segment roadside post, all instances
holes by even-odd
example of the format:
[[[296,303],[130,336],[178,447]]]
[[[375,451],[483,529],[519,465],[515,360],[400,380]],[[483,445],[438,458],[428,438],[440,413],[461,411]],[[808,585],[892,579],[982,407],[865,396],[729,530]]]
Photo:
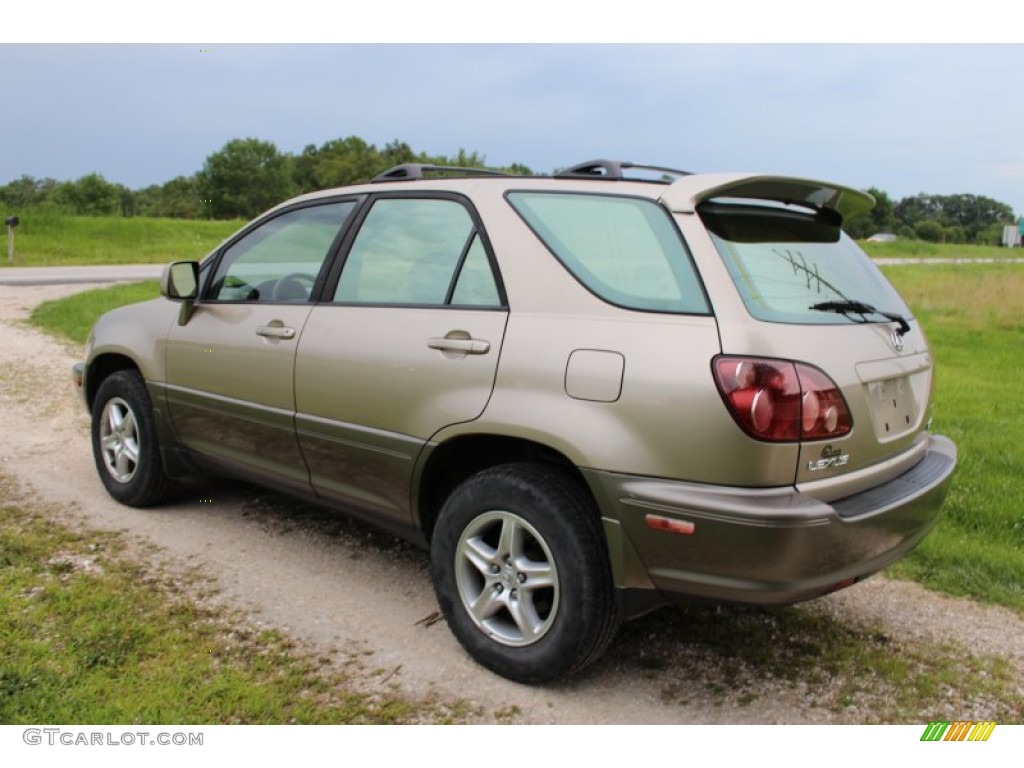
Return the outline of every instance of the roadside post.
[[[11,216],[6,218],[5,223],[7,227],[7,253],[9,262],[13,262],[14,258],[14,229],[20,222],[20,218],[17,216]]]

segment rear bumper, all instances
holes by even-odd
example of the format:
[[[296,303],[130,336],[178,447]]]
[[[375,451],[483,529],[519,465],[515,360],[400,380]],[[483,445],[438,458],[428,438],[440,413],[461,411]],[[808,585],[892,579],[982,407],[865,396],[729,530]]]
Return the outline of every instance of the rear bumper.
[[[809,599],[853,583],[891,564],[915,547],[935,525],[956,464],[956,447],[945,437],[930,436],[921,461],[900,476],[861,493],[826,504],[794,488],[744,489],[703,485],[587,470],[583,471],[601,506],[616,584],[624,593],[635,594],[637,590],[655,590],[667,599],[686,597],[750,604],[787,604]],[[651,528],[648,517],[670,522],[680,533]]]

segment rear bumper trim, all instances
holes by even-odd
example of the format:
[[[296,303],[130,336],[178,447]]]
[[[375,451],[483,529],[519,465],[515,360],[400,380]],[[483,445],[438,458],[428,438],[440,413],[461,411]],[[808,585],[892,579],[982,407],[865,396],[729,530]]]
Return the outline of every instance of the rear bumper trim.
[[[868,514],[882,514],[893,508],[904,504],[920,495],[925,494],[937,483],[941,482],[952,473],[956,462],[956,451],[929,450],[921,461],[910,470],[888,482],[877,487],[831,503],[831,507],[843,518],[857,517]]]
[[[751,604],[786,604],[812,598],[863,578],[891,564],[915,547],[936,523],[956,463],[956,447],[944,437],[930,436],[920,461],[904,473],[876,487],[829,504],[791,487],[766,489],[729,488],[584,470],[586,477],[597,498],[606,519],[606,533],[624,537],[626,546],[610,541],[610,548],[631,553],[635,561],[613,570],[618,587],[640,587],[639,574],[645,574],[647,583],[668,597],[684,596]],[[651,512],[694,523],[695,531],[691,536],[675,536],[647,527],[644,517]]]

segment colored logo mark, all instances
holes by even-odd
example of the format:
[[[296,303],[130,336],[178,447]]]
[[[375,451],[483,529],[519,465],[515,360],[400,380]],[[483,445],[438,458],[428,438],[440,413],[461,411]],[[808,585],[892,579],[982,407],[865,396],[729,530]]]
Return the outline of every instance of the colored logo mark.
[[[946,721],[931,721],[926,728],[920,740],[925,741],[987,741],[996,725],[996,721],[956,721],[952,722]]]

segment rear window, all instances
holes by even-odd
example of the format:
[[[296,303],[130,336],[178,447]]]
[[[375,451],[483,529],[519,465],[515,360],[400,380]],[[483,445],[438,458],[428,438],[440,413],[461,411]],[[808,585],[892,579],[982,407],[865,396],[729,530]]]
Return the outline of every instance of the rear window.
[[[510,192],[507,196],[510,203],[561,263],[590,291],[608,302],[631,309],[692,314],[707,314],[708,306],[690,258],[667,211],[655,202],[644,199],[619,196],[566,193]]]
[[[875,265],[830,217],[782,208],[712,203],[701,206],[698,211],[750,314],[761,321],[801,324],[844,324],[864,321],[860,315],[819,311],[810,307],[829,302],[858,302],[871,305],[878,310],[910,317],[909,309]]]

